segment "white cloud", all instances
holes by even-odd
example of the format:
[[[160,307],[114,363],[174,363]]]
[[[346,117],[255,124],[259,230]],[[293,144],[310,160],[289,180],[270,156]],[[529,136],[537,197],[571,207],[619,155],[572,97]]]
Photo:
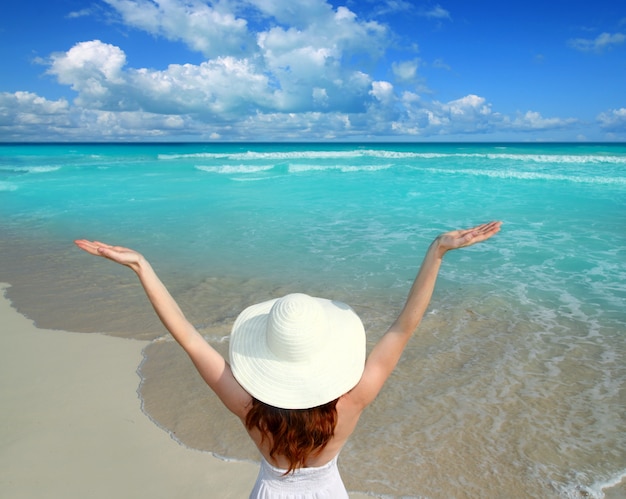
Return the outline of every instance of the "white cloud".
[[[422,11],[421,15],[425,17],[437,19],[451,19],[450,13],[439,5],[435,5],[435,6],[427,10]]]
[[[543,118],[540,113],[533,111],[527,111],[525,114],[517,116],[515,119],[511,121],[511,127],[518,130],[532,130],[555,129],[563,128],[575,124],[577,120],[569,118],[570,119],[554,118]]]
[[[597,119],[602,129],[611,132],[626,132],[626,108],[620,108],[607,111],[600,114]]]
[[[49,100],[30,92],[17,91],[19,92],[11,93],[4,92],[0,93],[0,126],[4,126],[21,127],[25,125],[41,124],[64,125],[68,124],[67,119],[67,115],[69,108],[69,104],[65,99],[61,99],[54,101]]]
[[[472,94],[446,103],[434,102],[429,112],[429,125],[438,127],[445,126],[448,128],[448,133],[471,133],[484,132],[492,128],[496,121],[500,122],[499,117],[493,115],[490,104],[488,104],[485,98]]]
[[[391,83],[384,81],[373,81],[372,84],[372,89],[369,93],[372,95],[380,102],[387,105],[391,103],[394,97],[393,86]]]
[[[309,34],[292,28],[287,30],[277,27],[258,35],[258,44],[262,51],[262,55],[267,67],[274,72],[281,75],[281,79],[290,80],[292,75],[298,79],[303,78],[308,81],[319,78],[320,74],[327,67],[331,70],[334,63],[340,57],[341,53],[335,45],[323,39],[312,40]]]
[[[600,52],[612,48],[612,46],[619,45],[626,41],[626,35],[619,33],[610,34],[605,32],[599,35],[594,39],[588,39],[580,38],[569,40],[567,45],[577,50],[584,52]]]
[[[0,135],[5,140],[42,140],[47,130],[61,131],[71,126],[69,115],[70,106],[66,100],[62,99],[54,101],[49,100],[30,92],[19,91],[14,93],[0,92]]]
[[[544,119],[537,113],[530,112],[512,119],[492,111],[489,103],[482,97],[471,95],[445,103],[423,101],[417,93],[405,92],[398,98],[389,82],[377,81],[371,85],[373,100],[365,111],[360,113],[326,112],[275,112],[231,113],[230,119],[225,113],[217,115],[219,119],[208,119],[199,113],[168,114],[161,112],[151,112],[145,109],[117,111],[71,106],[64,100],[50,101],[31,93],[0,94],[0,129],[5,140],[25,139],[29,137],[33,140],[282,140],[332,140],[336,139],[417,136],[424,138],[443,136],[462,137],[500,131],[530,131],[534,129],[552,130],[567,126],[566,120]],[[318,100],[324,101],[324,89],[315,89],[314,94]],[[613,114],[618,118],[626,114],[625,109]]]
[[[231,56],[250,68],[244,80],[248,80],[253,72],[268,85],[258,97],[249,97],[245,91],[241,106],[251,105],[250,111],[263,110],[294,111],[303,112],[325,108],[347,111],[364,110],[363,98],[368,95],[370,80],[361,78],[362,73],[346,63],[355,57],[367,57],[374,60],[383,54],[387,45],[387,28],[373,21],[363,21],[346,7],[340,6],[336,10],[324,0],[243,0],[231,4],[217,2],[211,5],[199,1],[163,0],[106,0],[109,5],[117,11],[126,24],[169,39],[182,41],[192,50],[200,52],[209,59],[203,66],[210,66]],[[211,81],[201,86],[197,93],[203,94],[205,99],[225,99],[224,108],[232,108],[239,85],[232,85],[219,79],[227,88],[219,90]],[[324,99],[312,91],[317,87],[326,90]],[[254,20],[257,32],[252,31],[245,16]],[[164,77],[142,69],[157,79],[163,81]],[[259,92],[259,86],[255,84],[251,88]],[[183,95],[189,94],[191,90],[183,89]],[[190,73],[195,71],[186,65]],[[102,89],[96,87],[93,93]]]
[[[472,94],[444,103],[436,101],[430,102],[425,102],[416,94],[409,92],[405,92],[402,97],[404,113],[393,121],[392,128],[397,134],[416,135],[424,137],[447,135],[463,136],[479,134],[513,132],[528,132],[540,130],[559,130],[576,125],[577,119],[545,118],[537,112],[530,111],[512,118],[492,110],[492,105],[483,97]]]
[[[492,112],[490,104],[487,103],[485,98],[471,94],[467,96],[444,103],[436,101],[430,102],[424,102],[417,94],[410,92],[404,92],[401,100],[404,111],[393,120],[392,129],[396,134],[419,135],[425,137],[440,135],[469,134],[484,133],[496,128],[502,121],[502,116]]]
[[[92,8],[84,8],[82,9],[77,11],[73,11],[69,13],[66,17],[69,19],[74,19],[84,17],[92,16],[94,13],[94,9]]]
[[[452,101],[442,107],[448,110],[451,115],[468,117],[466,116],[486,115],[491,114],[490,104],[486,104],[486,98],[471,94],[467,96],[457,100]]]
[[[400,90],[373,69],[392,41],[385,25],[361,19],[347,7],[334,8],[324,0],[226,0],[209,4],[194,0],[106,0],[126,25],[162,37],[183,42],[207,58],[200,64],[173,64],[161,69],[130,66],[123,48],[97,40],[79,42],[67,51],[50,55],[47,73],[77,94],[72,103],[62,99],[55,101],[27,92],[0,95],[0,123],[5,141],[34,136],[40,140],[140,140],[145,139],[216,140],[315,140],[412,136],[460,136],[501,131],[553,130],[571,125],[573,120],[545,118],[535,111],[508,117],[494,111],[486,98],[473,94],[446,102],[424,100],[418,93],[424,90],[413,85],[411,91]],[[419,58],[392,64],[391,69],[398,84],[418,81]],[[618,120],[623,110],[602,114],[598,119],[605,129]],[[429,15],[441,19],[450,17],[439,5]],[[406,8],[402,2],[388,8]],[[443,62],[432,65],[449,69]]]
[[[126,58],[124,53],[117,47],[96,40],[77,44],[64,54],[53,54],[48,73],[55,75],[60,83],[70,85],[78,94],[76,104],[90,109],[117,110],[123,111],[143,109],[151,112],[176,114],[189,113],[220,115],[253,104],[258,107],[272,107],[272,96],[265,76],[246,59],[237,59],[230,57],[222,57],[197,65],[171,65],[164,71],[141,69],[124,69]]]
[[[415,59],[416,60],[405,61],[397,63],[396,62],[392,63],[392,70],[394,74],[399,81],[412,81],[416,78],[419,61]]]
[[[388,43],[385,38],[387,28],[374,22],[364,22],[357,19],[356,15],[344,7],[339,7],[335,14],[309,19],[309,23],[304,27],[292,26],[288,27],[276,26],[258,33],[257,40],[259,51],[258,55],[271,70],[295,73],[299,77],[301,72],[319,74],[319,69],[324,68],[328,71],[341,70],[344,66],[349,68],[345,61],[356,55],[367,55],[373,59],[382,55]]]
[[[19,91],[12,94],[8,93],[4,93],[0,94],[0,98],[5,106],[14,107],[19,108],[20,112],[25,113],[35,113],[41,115],[56,115],[67,111],[69,107],[68,103],[65,99],[61,99],[54,101],[49,100],[30,92]]]
[[[77,102],[83,105],[93,105],[94,102],[98,102],[97,106],[105,106],[110,99],[117,97],[111,95],[111,89],[124,84],[126,80],[122,70],[126,63],[126,57],[122,50],[117,47],[95,40],[77,44],[65,53],[59,53],[51,55],[48,73],[56,76],[60,83],[70,85],[79,95]]]
[[[274,26],[254,34],[248,32],[247,21],[224,10],[226,4],[207,5],[200,2],[183,2],[176,0],[107,0],[127,24],[154,34],[182,40],[191,48],[208,56],[208,60],[200,65],[170,65],[166,70],[158,71],[145,68],[125,68],[125,53],[119,48],[96,40],[77,44],[65,54],[55,54],[51,57],[49,73],[55,75],[60,83],[70,85],[78,94],[76,104],[104,110],[129,110],[140,109],[159,112],[192,112],[192,106],[199,106],[197,113],[202,116],[223,117],[217,115],[245,109],[249,112],[263,111],[304,112],[324,109],[346,112],[364,111],[372,78],[345,62],[359,56],[374,60],[384,53],[387,44],[385,27],[375,22],[361,20],[345,6],[335,9],[329,4],[320,0],[297,2],[257,0],[239,3],[271,17],[263,19]],[[293,23],[288,26],[275,25],[277,21]],[[230,36],[225,38],[221,30],[226,30]],[[324,89],[324,96],[320,92],[313,89]]]
[[[116,10],[125,24],[165,38],[184,42],[193,50],[198,51],[208,57],[243,54],[254,41],[247,28],[247,20],[237,17],[217,3],[213,6],[200,1],[156,0],[103,0]]]
[[[392,14],[410,12],[414,10],[415,6],[412,2],[403,0],[373,0],[371,2],[374,8],[373,13],[374,17],[383,16],[392,13]]]
[[[136,101],[145,109],[155,112],[176,114],[189,113],[210,119],[224,119],[247,112],[251,107],[255,109],[270,109],[275,107],[275,100],[267,79],[248,59],[237,59],[230,57],[222,57],[197,65],[171,65],[164,71],[152,71],[144,70],[133,72],[130,76],[130,89],[142,89],[142,93],[136,96]]]
[[[333,11],[332,6],[324,1],[314,0],[251,0],[247,1],[243,0],[243,4],[248,4],[260,10],[264,15],[272,17],[277,23],[293,26],[297,28],[303,28],[324,19],[328,19],[333,16]]]
[[[314,102],[318,103],[325,108],[328,104],[328,95],[325,89],[317,87],[313,89],[313,96]]]

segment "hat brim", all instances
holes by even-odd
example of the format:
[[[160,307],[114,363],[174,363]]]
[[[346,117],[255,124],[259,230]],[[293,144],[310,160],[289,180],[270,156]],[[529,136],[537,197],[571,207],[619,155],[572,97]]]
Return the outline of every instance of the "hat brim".
[[[351,390],[359,381],[363,372],[365,360],[365,334],[362,322],[352,308],[343,303],[320,298],[314,298],[324,309],[330,325],[330,339],[319,351],[302,361],[285,361],[275,356],[268,346],[265,331],[271,309],[277,299],[271,300],[248,307],[238,317],[234,324],[230,338],[230,362],[234,377],[249,394],[260,401],[278,408],[293,409],[302,409],[316,407],[336,399]]]

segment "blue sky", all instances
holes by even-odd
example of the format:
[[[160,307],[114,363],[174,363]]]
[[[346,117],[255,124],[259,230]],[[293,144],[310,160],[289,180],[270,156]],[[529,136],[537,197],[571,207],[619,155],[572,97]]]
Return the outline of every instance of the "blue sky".
[[[422,1],[228,0],[215,2],[182,0],[29,0],[1,2],[0,13],[0,141],[181,141],[341,141],[364,140],[422,141],[626,141],[626,2],[613,0],[475,1],[460,0]]]

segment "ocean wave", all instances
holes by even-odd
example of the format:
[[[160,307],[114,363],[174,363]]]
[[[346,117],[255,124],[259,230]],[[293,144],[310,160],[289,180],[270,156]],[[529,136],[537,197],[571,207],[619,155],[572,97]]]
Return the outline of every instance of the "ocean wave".
[[[183,159],[204,158],[227,158],[232,155],[228,153],[182,153],[180,154],[158,154],[156,159],[163,160]]]
[[[36,167],[26,167],[22,169],[21,170],[21,171],[25,171],[29,173],[48,173],[60,170],[62,166],[40,166]]]
[[[391,168],[393,164],[361,165],[350,165],[334,164],[330,165],[318,164],[294,164],[288,164],[287,169],[289,173],[302,173],[318,171],[330,171],[335,170],[347,173],[360,172],[369,172],[384,170]],[[212,166],[196,165],[195,168],[201,171],[212,173],[231,175],[234,174],[251,174],[270,171],[276,168],[276,165],[250,165],[241,164],[237,165],[226,165]]]
[[[483,176],[494,178],[526,180],[568,181],[576,183],[597,184],[626,185],[626,177],[613,177],[591,176],[572,175],[556,174],[537,172],[502,170],[464,169],[453,169],[430,168],[421,170],[437,174],[460,175]]]
[[[601,499],[605,498],[605,491],[612,488],[620,485],[626,478],[626,470],[622,470],[622,471],[604,480],[600,480],[594,483],[590,486],[583,486],[575,484],[568,484],[564,486],[556,486],[555,488],[559,489],[564,497],[570,499],[590,498],[595,499]]]
[[[333,159],[362,158],[366,157],[394,159],[421,158],[428,159],[459,156],[458,154],[406,152],[387,150],[367,150],[353,149],[355,150],[338,151],[328,150],[316,151],[312,150],[304,151],[260,152],[254,151],[250,151],[238,153],[211,153],[207,152],[182,154],[159,154],[157,158],[163,160],[205,158],[210,159],[224,159],[244,161],[275,160],[322,159]]]
[[[493,160],[504,160],[530,162],[538,163],[575,164],[597,164],[601,163],[620,164],[626,164],[626,156],[585,155],[569,155],[547,154],[529,154],[493,153],[485,154],[473,153],[471,154],[459,154],[453,156],[472,158],[483,158]]]
[[[242,174],[257,173],[270,170],[275,167],[272,165],[257,166],[247,165],[231,165],[209,166],[196,165],[195,168],[198,170],[207,172],[211,173],[224,174]]]
[[[164,160],[202,158],[213,159],[224,159],[244,161],[313,159],[381,158],[386,159],[409,159],[472,158],[502,161],[503,160],[540,163],[573,164],[626,164],[626,156],[594,154],[578,155],[566,154],[562,155],[558,154],[498,153],[455,153],[426,152],[362,149],[344,150],[333,150],[281,151],[265,152],[251,151],[232,153],[213,153],[207,152],[183,154],[161,154],[157,157]]]
[[[48,173],[60,170],[62,166],[37,166],[19,167],[11,166],[7,167],[3,166],[0,166],[0,170],[12,172],[17,173]]]
[[[330,165],[308,164],[290,164],[288,168],[290,173],[302,173],[314,171],[323,171],[336,170],[347,173],[360,172],[370,172],[384,170],[391,168],[393,165],[389,164],[371,165]]]
[[[197,158],[226,159],[243,161],[274,160],[308,159],[344,158],[362,156],[358,151],[297,151],[275,152],[264,152],[249,151],[240,153],[211,153],[207,152],[183,154],[159,154],[158,159],[170,160],[173,159],[190,159]]]

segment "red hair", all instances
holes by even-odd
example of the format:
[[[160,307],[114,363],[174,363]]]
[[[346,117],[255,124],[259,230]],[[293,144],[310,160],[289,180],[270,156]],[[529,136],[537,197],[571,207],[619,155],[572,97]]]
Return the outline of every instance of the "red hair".
[[[328,443],[332,439],[337,421],[337,413],[336,409],[337,399],[320,406],[308,409],[283,409],[272,406],[253,398],[252,405],[246,416],[245,423],[248,430],[256,428],[260,431],[263,439],[268,438],[271,442],[270,456],[284,456],[290,463],[285,475],[304,466],[310,455],[321,452]]]

